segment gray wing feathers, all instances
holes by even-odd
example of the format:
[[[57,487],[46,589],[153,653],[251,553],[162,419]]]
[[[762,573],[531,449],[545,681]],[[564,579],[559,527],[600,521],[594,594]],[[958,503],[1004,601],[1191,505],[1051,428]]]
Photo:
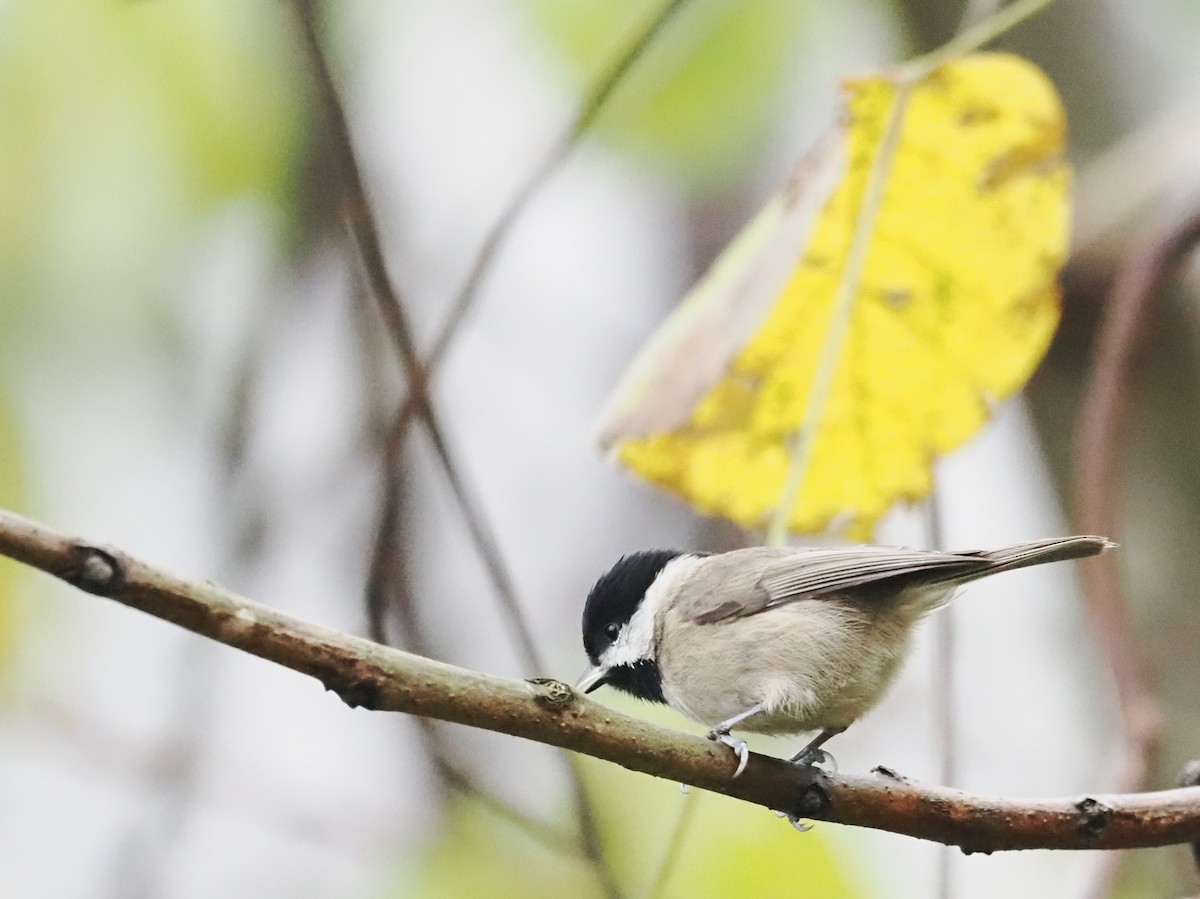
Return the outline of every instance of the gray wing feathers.
[[[1115,545],[1102,537],[1081,536],[1028,542],[990,551],[941,552],[890,547],[868,546],[798,549],[766,568],[758,582],[769,598],[762,608],[789,601],[847,591],[888,579],[919,575],[917,580],[929,584],[963,583],[999,572],[1050,562],[1095,555]]]
[[[760,584],[770,597],[772,604],[789,600],[841,592],[889,578],[925,572],[930,582],[949,580],[989,567],[986,560],[973,556],[889,547],[863,546],[805,550],[767,569],[761,577]]]

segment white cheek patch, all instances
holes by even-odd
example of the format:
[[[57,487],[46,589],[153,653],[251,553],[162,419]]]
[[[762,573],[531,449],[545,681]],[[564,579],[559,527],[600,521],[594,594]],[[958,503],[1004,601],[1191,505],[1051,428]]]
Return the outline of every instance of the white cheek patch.
[[[692,574],[702,557],[691,555],[683,555],[667,563],[646,593],[645,598],[613,643],[600,657],[600,664],[610,668],[655,658],[655,626],[660,610],[667,601],[675,597],[684,580]]]
[[[601,656],[600,663],[607,668],[618,667],[654,657],[653,636],[654,625],[653,610],[644,602],[621,630],[616,639]]]

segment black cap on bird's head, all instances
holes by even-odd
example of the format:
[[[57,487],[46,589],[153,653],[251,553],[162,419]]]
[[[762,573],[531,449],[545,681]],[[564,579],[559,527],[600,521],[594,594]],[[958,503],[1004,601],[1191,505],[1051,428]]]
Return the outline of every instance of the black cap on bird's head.
[[[648,590],[668,563],[685,554],[677,550],[650,550],[624,556],[597,580],[587,598],[582,617],[583,644],[591,665],[576,684],[576,688],[586,693],[606,684],[646,700],[664,702],[660,672],[649,646],[649,634],[644,634],[647,646],[633,645],[630,624]]]

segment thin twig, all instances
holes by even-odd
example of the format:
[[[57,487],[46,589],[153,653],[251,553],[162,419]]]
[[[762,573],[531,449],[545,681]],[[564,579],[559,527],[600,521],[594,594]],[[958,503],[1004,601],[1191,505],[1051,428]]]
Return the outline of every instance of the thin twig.
[[[382,244],[351,140],[349,126],[320,42],[313,0],[300,0],[297,6],[328,125],[335,159],[346,182],[346,214],[366,279],[405,373],[410,393],[416,404],[416,410],[450,482],[469,530],[478,538],[477,547],[506,613],[506,617],[526,665],[535,671],[540,669],[539,653],[503,562],[499,556],[497,542],[464,487],[457,463],[453,460],[437,413],[428,395],[426,370],[419,357],[403,299],[389,272],[383,255]]]
[[[1117,849],[1182,844],[1200,840],[1200,786],[1129,795],[1094,795],[1047,799],[1015,799],[972,796],[953,789],[913,784],[889,771],[868,775],[834,775],[753,752],[742,776],[733,778],[734,760],[725,747],[703,738],[675,732],[597,704],[555,680],[518,681],[451,666],[303,621],[232,593],[206,581],[184,579],[138,560],[120,550],[77,540],[6,511],[0,511],[0,554],[33,566],[89,593],[108,598],[314,678],[350,706],[420,715],[500,732],[584,753],[643,773],[685,783],[801,817],[874,828],[959,846],[970,853],[1027,849]]]
[[[1077,432],[1077,468],[1080,473],[1074,500],[1080,527],[1104,529],[1104,533],[1120,535],[1116,503],[1121,440],[1127,420],[1129,376],[1152,303],[1184,254],[1200,240],[1200,207],[1154,230],[1132,251],[1118,271],[1108,297],[1079,412]],[[1117,786],[1122,793],[1143,789],[1148,783],[1161,742],[1162,718],[1145,662],[1138,656],[1134,628],[1116,559],[1110,556],[1083,568],[1084,614],[1101,654],[1111,672],[1117,694],[1122,742]],[[1086,895],[1098,898],[1109,894],[1115,878],[1117,859],[1106,859],[1096,873]]]
[[[585,93],[584,98],[574,117],[543,157],[517,189],[510,200],[489,228],[438,332],[424,364],[428,378],[438,369],[478,296],[483,280],[515,224],[534,198],[561,167],[607,103],[615,89],[675,15],[689,0],[668,0],[650,20],[639,29]],[[400,411],[396,425],[403,438],[416,412],[418,397],[410,393]]]
[[[902,68],[905,77],[911,80],[918,80],[939,67],[979,48],[991,42],[1042,11],[1051,4],[1054,0],[1015,0],[990,17],[967,27],[945,44],[930,52],[908,62]]]
[[[396,611],[406,646],[418,655],[433,656],[430,643],[418,616],[404,561],[405,555],[398,543],[400,517],[403,513],[401,464],[392,454],[400,449],[394,443],[394,429],[386,444],[385,457],[392,461],[393,469],[384,480],[383,518],[377,531],[368,583],[369,599],[374,594],[374,601],[369,602],[371,636],[378,643],[391,644],[384,636],[386,599],[393,592],[399,594],[397,601],[391,604]],[[453,750],[440,727],[441,722],[428,718],[416,718],[429,759],[443,784],[478,802],[482,807],[517,827],[552,851],[577,855],[579,848],[574,842],[556,829],[523,812],[480,785],[474,777],[453,758]]]
[[[206,757],[217,702],[215,673],[218,659],[201,644],[189,644],[181,648],[172,677],[169,717],[145,766],[154,780],[152,792],[157,800],[152,814],[140,818],[118,847],[115,896],[130,899],[162,895],[174,850],[199,799],[198,783]],[[265,539],[266,503],[260,483],[248,475],[248,448],[255,418],[255,403],[278,302],[278,293],[271,290],[267,304],[252,313],[246,338],[238,350],[227,392],[228,400],[216,443],[222,507],[231,511],[222,552],[228,558],[223,568],[228,574],[246,569]]]
[[[413,598],[410,593],[403,549],[399,541],[404,489],[402,441],[403,434],[394,426],[389,429],[381,450],[382,461],[381,494],[366,584],[366,603],[369,636],[377,642],[390,644],[387,633],[387,610],[393,606],[405,621],[405,631],[413,640]],[[429,655],[428,647],[413,645],[418,653]],[[401,597],[393,604],[392,599],[398,592]]]
[[[678,11],[686,4],[687,0],[667,0],[645,25],[641,26],[590,88],[574,117],[513,196],[489,229],[438,333],[426,362],[427,369],[431,371],[438,366],[478,294],[484,276],[490,268],[497,252],[532,199],[557,171],[592,124],[614,91],[644,52]]]
[[[380,239],[352,142],[349,125],[320,41],[314,0],[300,0],[297,7],[311,62],[326,115],[335,159],[346,182],[347,215],[366,279],[404,369],[411,397],[457,502],[475,546],[487,570],[525,664],[533,672],[544,670],[543,662],[522,609],[496,537],[485,520],[450,451],[435,408],[429,397],[426,370],[418,354],[403,299],[388,271]],[[621,897],[615,877],[605,859],[592,805],[577,767],[568,760],[582,848],[607,896]],[[408,419],[401,413],[397,423]]]

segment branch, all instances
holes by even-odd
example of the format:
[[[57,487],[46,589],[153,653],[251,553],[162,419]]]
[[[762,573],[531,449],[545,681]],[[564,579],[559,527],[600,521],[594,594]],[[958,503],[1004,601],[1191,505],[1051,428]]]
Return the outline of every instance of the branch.
[[[314,0],[302,0],[296,7],[334,146],[333,154],[345,180],[348,225],[359,253],[368,287],[378,306],[408,381],[410,400],[425,430],[457,503],[473,543],[490,578],[518,648],[529,669],[537,671],[544,665],[516,593],[515,585],[497,539],[455,462],[428,389],[428,369],[419,357],[402,294],[391,277],[385,261],[381,241],[352,142],[349,125],[321,45]],[[568,757],[572,794],[579,825],[581,846],[608,898],[619,899],[622,895],[612,871],[601,851],[599,834],[592,803],[577,767]],[[398,512],[400,451],[411,414],[401,411],[384,456],[385,480],[384,516],[395,516]],[[381,601],[385,584],[372,580],[367,596],[371,618],[382,623]],[[371,577],[388,573],[377,564],[379,552],[387,550],[381,542],[390,538],[391,523],[386,517],[380,522]],[[444,775],[448,766],[444,763],[439,766]]]
[[[591,702],[556,680],[519,681],[467,670],[404,652],[294,618],[206,582],[184,580],[121,552],[73,539],[11,513],[0,511],[0,553],[42,570],[82,590],[113,600],[315,678],[350,706],[409,713],[513,735],[590,755],[643,773],[679,781],[801,817],[874,828],[959,846],[969,853],[1024,849],[1109,849],[1157,846],[1200,841],[1200,786],[1140,794],[1024,800],[978,797],[946,788],[914,785],[883,768],[870,775],[833,775],[754,753],[742,777],[732,779],[733,760],[726,748],[702,738],[671,731]]]
[[[540,657],[495,536],[470,493],[452,455],[440,417],[428,394],[428,373],[419,356],[403,297],[391,276],[384,257],[379,231],[371,208],[351,138],[349,124],[338,95],[319,37],[315,0],[303,0],[296,6],[333,148],[332,154],[346,184],[344,201],[349,230],[359,254],[366,285],[377,306],[404,371],[417,416],[424,425],[431,444],[462,513],[466,525],[504,610],[520,652],[530,668],[540,667]],[[402,431],[395,439],[402,440]]]
[[[1111,285],[1079,412],[1077,431],[1077,464],[1079,475],[1075,500],[1079,526],[1119,537],[1116,503],[1121,436],[1127,420],[1129,375],[1151,307],[1167,277],[1200,237],[1200,210],[1200,206],[1180,218],[1155,229],[1128,254]],[[1123,792],[1145,789],[1161,745],[1163,721],[1148,672],[1133,643],[1134,630],[1117,560],[1109,556],[1083,568],[1083,611],[1099,650],[1112,674],[1118,701],[1122,746],[1116,787]],[[1118,862],[1115,857],[1102,862],[1083,895],[1102,898],[1112,893]]]
[[[687,0],[667,0],[632,36],[587,90],[574,116],[538,164],[521,184],[487,231],[468,272],[435,339],[427,361],[427,369],[431,371],[438,366],[478,296],[480,286],[496,255],[517,221],[540,190],[561,167],[607,103],[612,93],[666,26],[685,4]]]
[[[1080,407],[1077,440],[1079,479],[1076,495],[1078,522],[1082,529],[1119,536],[1116,505],[1120,441],[1127,418],[1129,375],[1150,308],[1162,285],[1186,252],[1200,240],[1200,205],[1185,216],[1153,231],[1125,260],[1111,288],[1101,329],[1096,341],[1088,381]],[[1144,663],[1138,657],[1132,640],[1133,628],[1116,558],[1110,555],[1083,567],[1085,614],[1115,680],[1125,747],[1118,787],[1124,790],[1141,789],[1146,783],[1161,739],[1162,721]]]

